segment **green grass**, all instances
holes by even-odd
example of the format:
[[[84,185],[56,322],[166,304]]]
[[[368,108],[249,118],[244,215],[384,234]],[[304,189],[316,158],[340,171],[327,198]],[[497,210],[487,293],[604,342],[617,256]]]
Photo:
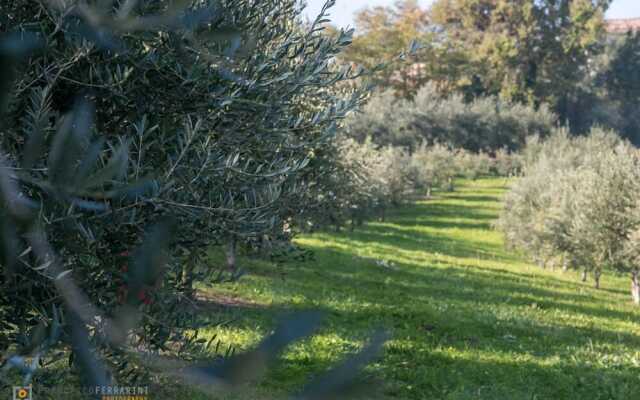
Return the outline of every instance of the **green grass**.
[[[359,349],[373,330],[382,326],[391,336],[379,360],[364,371],[363,376],[381,381],[380,398],[409,399],[640,399],[640,311],[630,304],[627,278],[605,275],[599,291],[579,282],[578,274],[543,271],[505,249],[501,235],[490,227],[500,211],[500,197],[505,191],[504,179],[486,179],[462,183],[455,193],[440,193],[436,199],[418,202],[393,212],[385,222],[371,222],[352,233],[320,233],[297,238],[296,243],[315,252],[315,261],[304,263],[291,262],[280,266],[246,258],[240,260],[250,274],[238,282],[204,289],[211,296],[233,304],[222,309],[238,318],[232,324],[206,331],[243,350],[252,347],[270,330],[276,317],[285,310],[314,308],[326,311],[327,318],[316,336],[292,347],[263,381],[250,386],[250,393],[236,396],[243,399],[276,399],[298,388],[313,375],[323,371]],[[393,268],[380,267],[374,260],[392,261]],[[217,262],[219,254],[212,254],[212,262]]]

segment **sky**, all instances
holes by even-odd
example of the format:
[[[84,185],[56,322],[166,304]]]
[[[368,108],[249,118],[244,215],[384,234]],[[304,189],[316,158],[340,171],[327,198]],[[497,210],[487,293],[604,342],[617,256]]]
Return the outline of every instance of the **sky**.
[[[380,5],[384,6],[393,4],[395,0],[337,0],[336,4],[331,10],[331,19],[334,24],[340,27],[353,26],[353,16],[356,11],[368,6],[372,7]],[[607,18],[625,18],[640,17],[640,0],[614,0],[607,13]],[[315,18],[320,10],[325,1],[323,0],[306,0],[308,5],[306,12],[310,19]],[[419,3],[426,8],[433,0],[420,0]]]

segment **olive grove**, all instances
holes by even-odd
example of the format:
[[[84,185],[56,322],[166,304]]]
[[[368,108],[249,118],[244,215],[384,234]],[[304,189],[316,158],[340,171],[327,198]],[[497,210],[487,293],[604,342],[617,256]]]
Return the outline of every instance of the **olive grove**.
[[[582,268],[584,281],[589,271],[593,274],[595,286],[599,287],[601,274],[605,272],[629,274],[632,284],[632,297],[636,304],[640,304],[638,280],[637,241],[639,203],[637,195],[640,185],[640,155],[637,149],[614,133],[594,127],[588,136],[580,137],[570,137],[565,130],[559,130],[544,142],[533,138],[522,155],[525,160],[523,176],[514,182],[505,199],[505,206],[501,217],[497,224],[504,233],[508,244],[526,252],[543,267],[560,263],[564,269]]]

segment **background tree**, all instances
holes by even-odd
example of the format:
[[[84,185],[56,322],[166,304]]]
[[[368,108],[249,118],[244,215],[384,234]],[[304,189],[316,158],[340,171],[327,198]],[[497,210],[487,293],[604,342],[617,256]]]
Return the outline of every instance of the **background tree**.
[[[387,62],[385,68],[379,70],[375,76],[375,81],[381,88],[392,88],[399,97],[410,98],[420,86],[429,81],[437,85],[440,91],[445,93],[457,87],[458,69],[466,67],[468,61],[465,55],[459,51],[455,43],[446,40],[431,23],[427,10],[421,9],[416,0],[400,0],[390,7],[382,7],[366,8],[355,15],[355,23],[357,28],[353,43],[340,57],[343,62],[359,64],[371,69],[381,62]],[[415,40],[419,42],[421,50],[407,60],[393,60]]]
[[[504,99],[538,105],[545,102],[551,105],[563,121],[567,116],[568,102],[576,84],[584,74],[587,61],[596,51],[603,34],[604,14],[610,1],[572,0],[555,1],[457,0],[441,0],[434,3],[431,9],[433,23],[441,26],[451,40],[461,43],[471,58],[480,68],[479,73],[473,78],[478,80],[485,93],[499,95]]]
[[[604,70],[598,76],[598,83],[602,85],[606,93],[606,98],[620,117],[617,124],[612,126],[618,130],[622,136],[627,138],[637,145],[640,144],[640,117],[637,112],[640,102],[640,33],[629,32],[620,40],[612,39],[606,44],[612,53]]]

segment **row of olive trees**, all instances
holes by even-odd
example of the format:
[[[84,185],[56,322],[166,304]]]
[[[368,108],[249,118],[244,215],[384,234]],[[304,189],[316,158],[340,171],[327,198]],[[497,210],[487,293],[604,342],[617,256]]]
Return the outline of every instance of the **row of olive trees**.
[[[377,144],[402,146],[413,149],[425,141],[430,144],[441,143],[457,148],[475,152],[484,151],[492,153],[504,148],[510,151],[519,150],[525,143],[527,137],[535,135],[545,137],[553,130],[557,123],[557,117],[543,105],[537,108],[516,103],[505,102],[493,97],[479,97],[469,102],[461,95],[454,94],[444,97],[430,83],[419,89],[417,94],[410,100],[397,98],[389,91],[377,94],[363,107],[362,111],[350,118],[345,126],[350,136],[361,141],[370,135]]]
[[[367,137],[362,143],[348,137],[336,142],[337,163],[330,177],[334,182],[328,186],[335,188],[328,193],[323,193],[318,203],[322,205],[327,224],[333,225],[338,230],[344,222],[351,221],[351,228],[360,225],[364,220],[372,218],[384,218],[387,210],[418,198],[431,197],[434,190],[449,191],[454,190],[454,178],[459,177],[474,179],[483,176],[512,176],[520,173],[521,165],[521,155],[501,149],[492,156],[482,152],[476,153],[440,144],[428,145],[425,141],[418,145],[411,151],[399,146],[382,146],[375,144],[371,137]]]
[[[255,368],[289,343],[310,332],[316,318],[305,318],[286,324],[250,356],[213,366],[181,367],[159,354],[185,354],[192,342],[188,335],[197,316],[190,312],[197,271],[213,270],[205,254],[211,245],[225,245],[231,278],[237,276],[236,253],[239,246],[284,243],[308,222],[322,220],[323,209],[309,207],[309,200],[329,196],[335,188],[325,172],[338,169],[333,150],[334,135],[345,116],[363,102],[367,92],[346,84],[361,73],[334,65],[333,59],[352,40],[349,30],[330,36],[321,33],[330,1],[311,25],[302,24],[298,1],[198,0],[188,3],[168,1],[2,1],[0,44],[0,152],[0,346],[4,372],[18,370],[27,382],[38,376],[38,367],[53,362],[51,349],[73,349],[68,355],[89,386],[101,386],[166,370],[159,365],[170,365],[169,374],[197,381],[231,383],[254,378]],[[328,391],[331,385],[321,384],[300,396],[308,399]],[[336,380],[339,387],[352,372],[352,366]],[[242,359],[255,366],[239,368]]]
[[[561,264],[564,269],[583,268],[583,281],[589,272],[593,273],[597,288],[603,271],[626,273],[631,277],[633,301],[640,305],[640,286],[638,281],[640,254],[640,155],[636,149],[613,133],[595,127],[588,136],[580,137],[570,137],[565,130],[560,130],[544,141],[532,139],[523,153],[524,163],[524,176],[515,181],[505,198],[505,206],[498,223],[509,245],[525,251],[543,267],[550,263]]]

